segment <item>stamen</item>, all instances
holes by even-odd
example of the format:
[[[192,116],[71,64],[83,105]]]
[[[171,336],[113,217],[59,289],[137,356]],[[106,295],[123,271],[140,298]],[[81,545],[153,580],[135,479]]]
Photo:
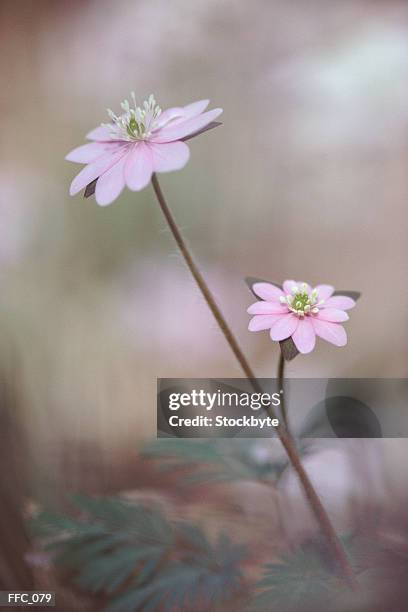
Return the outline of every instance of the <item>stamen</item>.
[[[128,100],[125,100],[120,104],[124,114],[118,116],[109,108],[107,112],[113,124],[107,124],[110,130],[113,138],[130,141],[135,140],[142,140],[148,138],[155,129],[157,119],[161,113],[161,109],[157,104],[152,93],[143,103],[142,107],[137,106],[135,92],[131,91],[132,108]]]
[[[280,302],[288,307],[291,312],[302,318],[309,315],[319,313],[319,307],[323,304],[324,300],[317,301],[318,299],[318,291],[314,289],[310,291],[306,283],[302,283],[300,287],[296,286],[292,286],[291,293],[280,297]]]

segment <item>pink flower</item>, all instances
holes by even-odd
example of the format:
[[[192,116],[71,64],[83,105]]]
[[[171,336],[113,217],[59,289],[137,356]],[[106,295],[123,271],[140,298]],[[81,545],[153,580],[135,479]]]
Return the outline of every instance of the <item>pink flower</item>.
[[[111,123],[101,125],[87,134],[87,138],[94,141],[81,146],[68,153],[66,160],[87,164],[72,181],[69,194],[74,195],[96,180],[95,194],[97,203],[102,206],[109,205],[119,196],[125,186],[134,191],[140,191],[149,184],[153,172],[167,172],[183,168],[189,159],[189,149],[184,141],[211,127],[210,125],[223,111],[219,108],[205,112],[209,100],[202,100],[183,107],[174,107],[162,112],[152,94],[141,108],[137,106],[134,93],[132,91],[132,107],[127,100],[122,103],[122,114],[117,115],[108,109]]]
[[[247,311],[250,315],[254,315],[249,324],[249,331],[257,331],[269,329],[271,339],[275,341],[282,341],[291,337],[296,347],[300,353],[309,353],[314,349],[317,336],[337,346],[344,346],[347,342],[347,335],[341,323],[347,321],[349,317],[345,311],[354,307],[356,303],[352,298],[346,296],[334,295],[334,287],[327,285],[318,285],[313,289],[306,283],[287,280],[283,284],[283,290],[272,284],[264,282],[255,283],[252,287],[253,292],[263,300],[251,305]]]

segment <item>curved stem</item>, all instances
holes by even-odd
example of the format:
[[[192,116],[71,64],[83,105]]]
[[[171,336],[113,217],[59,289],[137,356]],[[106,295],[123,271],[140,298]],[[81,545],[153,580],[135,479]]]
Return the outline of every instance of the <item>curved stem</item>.
[[[201,291],[220,329],[233,352],[246,376],[250,381],[252,386],[256,392],[263,392],[251,367],[248,362],[215,300],[205,280],[193,259],[162,193],[156,174],[152,176],[152,185],[159,204],[175,240],[193,277]],[[339,570],[351,588],[356,588],[356,581],[355,576],[344,549],[324,508],[322,503],[302,465],[296,449],[288,433],[285,424],[281,423],[276,428],[279,438],[297,475],[317,521],[326,539],[328,548],[337,564]],[[269,405],[266,409],[271,418],[277,418]],[[283,373],[283,363],[281,367]]]

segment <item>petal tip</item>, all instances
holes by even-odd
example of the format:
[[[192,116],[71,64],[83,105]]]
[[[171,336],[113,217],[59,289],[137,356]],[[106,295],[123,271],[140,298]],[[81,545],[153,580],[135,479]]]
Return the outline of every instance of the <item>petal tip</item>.
[[[69,195],[71,196],[75,196],[79,191],[74,184],[75,183],[71,183],[69,190]]]

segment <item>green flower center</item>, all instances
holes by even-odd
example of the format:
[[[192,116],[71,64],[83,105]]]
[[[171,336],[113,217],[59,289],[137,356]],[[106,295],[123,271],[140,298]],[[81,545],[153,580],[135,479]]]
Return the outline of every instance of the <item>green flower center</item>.
[[[121,103],[122,114],[116,115],[112,110],[108,109],[108,113],[112,123],[103,125],[107,125],[111,131],[112,138],[117,138],[130,141],[137,140],[142,140],[148,138],[157,125],[157,120],[161,113],[161,109],[157,104],[153,95],[150,95],[141,107],[137,106],[136,100],[134,92],[131,92],[132,106],[127,99]]]
[[[294,286],[292,289],[292,293],[285,296],[281,296],[280,300],[282,304],[286,305],[289,309],[300,317],[312,314],[317,314],[319,311],[319,306],[323,305],[323,300],[318,301],[318,293],[316,288],[309,292],[306,284],[304,284],[300,287]]]
[[[293,297],[292,300],[292,307],[296,309],[297,312],[301,311],[304,313],[310,310],[312,306],[312,302],[307,292],[298,291]]]

